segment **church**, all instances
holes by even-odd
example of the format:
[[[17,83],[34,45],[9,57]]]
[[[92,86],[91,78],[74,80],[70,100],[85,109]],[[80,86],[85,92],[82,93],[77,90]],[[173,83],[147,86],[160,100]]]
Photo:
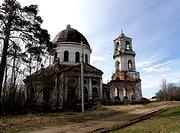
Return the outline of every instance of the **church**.
[[[91,102],[93,102],[99,99],[116,99],[125,100],[131,102],[134,100],[138,100],[142,97],[141,90],[141,82],[138,71],[136,73],[135,62],[135,53],[132,48],[132,42],[131,38],[127,37],[122,33],[118,38],[114,40],[114,53],[113,57],[115,64],[115,72],[112,76],[112,80],[106,84],[103,84],[102,79],[103,72],[90,64],[90,55],[92,51],[90,45],[85,37],[77,30],[73,28],[69,25],[65,29],[59,32],[54,39],[53,43],[55,50],[52,55],[49,56],[49,64],[46,68],[42,68],[26,78],[24,81],[27,89],[27,99],[29,104],[33,106],[40,107],[57,108],[55,109],[66,108],[74,108],[81,103],[81,61],[83,64],[83,73],[84,81],[83,85],[84,91],[84,100],[85,104]],[[83,54],[81,53],[83,48]]]

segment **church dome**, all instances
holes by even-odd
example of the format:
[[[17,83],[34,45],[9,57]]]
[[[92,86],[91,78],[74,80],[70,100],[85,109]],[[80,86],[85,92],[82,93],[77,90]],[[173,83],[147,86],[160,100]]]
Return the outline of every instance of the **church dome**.
[[[83,41],[83,43],[89,47],[90,47],[88,42],[86,38],[78,31],[75,29],[71,28],[71,26],[69,25],[66,26],[68,27],[64,30],[63,30],[57,34],[53,41],[54,43],[69,42],[74,42],[80,45],[81,41],[82,39]]]

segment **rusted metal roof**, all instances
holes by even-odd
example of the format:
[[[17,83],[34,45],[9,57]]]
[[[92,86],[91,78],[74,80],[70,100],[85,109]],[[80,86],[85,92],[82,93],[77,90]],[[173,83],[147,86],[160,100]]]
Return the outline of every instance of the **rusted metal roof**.
[[[57,34],[53,41],[53,43],[68,42],[82,43],[81,42],[82,39],[83,43],[89,46],[89,44],[87,40],[80,32],[75,29],[71,28],[69,24],[65,30],[63,30]]]

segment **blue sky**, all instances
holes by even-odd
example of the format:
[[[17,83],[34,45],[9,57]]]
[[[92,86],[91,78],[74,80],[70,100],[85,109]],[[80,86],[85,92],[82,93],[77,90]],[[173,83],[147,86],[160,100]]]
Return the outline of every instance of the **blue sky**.
[[[122,28],[125,34],[133,39],[133,48],[136,53],[136,62],[137,72],[139,70],[142,81],[142,86],[143,96],[148,97],[152,97],[160,88],[159,84],[163,78],[170,82],[180,82],[180,53],[179,55],[180,47],[180,0],[19,0],[23,5],[34,4],[38,4],[39,8],[39,15],[44,19],[43,27],[47,29],[51,35],[51,39],[53,39],[57,33],[66,28],[66,24],[71,24],[72,27],[78,30],[86,37],[90,44],[92,49],[91,60],[91,64],[102,70],[104,72],[103,77],[103,82],[105,83],[111,79],[111,76],[114,71],[114,65],[112,56],[113,52],[113,40],[118,37]]]

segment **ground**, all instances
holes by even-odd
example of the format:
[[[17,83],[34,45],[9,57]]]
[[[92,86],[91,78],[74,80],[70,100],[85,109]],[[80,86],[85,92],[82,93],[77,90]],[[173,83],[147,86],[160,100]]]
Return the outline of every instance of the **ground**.
[[[29,132],[29,131],[38,133],[55,132],[78,132],[97,131],[101,132],[101,130],[115,128],[118,126],[122,126],[122,124],[128,124],[126,123],[130,121],[137,120],[134,118],[138,118],[142,115],[146,115],[148,112],[150,113],[154,111],[159,110],[165,109],[168,107],[172,107],[173,105],[178,106],[180,105],[180,102],[161,102],[159,103],[153,103],[146,105],[127,105],[105,106],[100,106],[102,105],[97,106],[92,109],[85,112],[86,113],[76,112],[69,112],[57,113],[39,114],[41,113],[35,114],[31,114],[12,116],[4,116],[0,118],[0,132]]]
[[[166,111],[165,112],[151,118],[143,121],[141,122],[136,123],[130,126],[126,127],[114,132],[115,133],[180,133],[180,107],[177,107]]]

